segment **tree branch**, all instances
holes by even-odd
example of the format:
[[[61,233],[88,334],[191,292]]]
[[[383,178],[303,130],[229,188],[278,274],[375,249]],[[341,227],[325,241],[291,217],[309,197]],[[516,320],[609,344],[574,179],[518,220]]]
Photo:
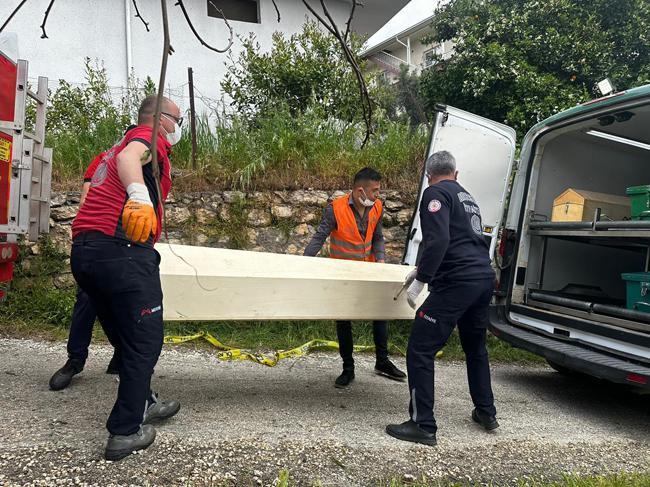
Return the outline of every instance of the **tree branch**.
[[[354,54],[351,50],[341,33],[334,19],[327,8],[324,0],[320,0],[321,6],[325,15],[331,24],[328,28],[338,40],[349,63],[356,75],[358,83],[364,120],[366,127],[366,133],[363,141],[361,147],[365,146],[374,130],[372,122],[372,118],[373,110],[365,79],[357,62]],[[352,19],[352,15],[348,21],[348,26]],[[324,22],[318,15],[319,21]],[[306,4],[306,0],[302,1]]]
[[[358,4],[357,0],[352,0],[352,5],[348,20],[346,23],[346,31],[344,35],[344,40],[347,42],[349,35],[350,31],[351,23],[353,19],[357,4]]]
[[[324,18],[311,7],[307,1],[308,0],[302,0],[302,1],[305,6],[316,18],[332,35],[336,36],[336,32],[332,29]]]
[[[42,31],[41,39],[42,39],[48,38],[45,28],[51,9],[55,1],[56,0],[51,0],[46,10],[44,18],[42,23],[40,27]]]
[[[164,210],[164,202],[162,197],[162,193],[160,181],[160,169],[158,163],[157,143],[161,114],[164,86],[166,74],[168,58],[171,49],[170,42],[168,16],[166,0],[161,0],[164,39],[163,42],[163,50],[160,74],[152,134],[151,145],[152,170],[156,183],[156,187],[158,195],[158,199]],[[164,226],[164,216],[161,224]]]
[[[186,9],[184,5],[183,0],[178,0],[175,5],[180,7],[187,22],[196,38],[199,40],[202,45],[211,50],[218,53],[224,53],[229,50],[233,43],[233,36],[234,38],[233,30],[222,10],[217,7],[211,0],[209,2],[220,14],[229,30],[229,41],[227,47],[223,49],[219,49],[211,46],[204,41],[200,36],[193,25],[190,19]]]
[[[23,6],[26,2],[28,0],[22,0],[21,2],[14,10],[9,16],[5,22],[4,22],[0,28],[0,33],[3,31],[15,15]]]
[[[132,0],[136,13],[135,18],[139,18],[141,20],[145,27],[147,32],[150,32],[149,25],[149,23],[145,21],[145,20],[141,15],[138,8],[136,1],[137,0]]]
[[[276,3],[276,0],[272,0],[273,5],[275,9],[277,16],[277,22],[279,23],[281,20],[280,12]]]

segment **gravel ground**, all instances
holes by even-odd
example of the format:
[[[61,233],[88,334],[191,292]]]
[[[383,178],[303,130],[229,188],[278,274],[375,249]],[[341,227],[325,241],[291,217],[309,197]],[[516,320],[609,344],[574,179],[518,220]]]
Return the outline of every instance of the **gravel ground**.
[[[86,368],[67,391],[49,392],[48,378],[65,360],[65,344],[0,338],[0,485],[273,485],[281,469],[289,469],[291,480],[299,485],[372,485],[391,476],[407,480],[421,477],[475,483],[515,484],[526,477],[558,478],[564,472],[584,474],[647,470],[650,466],[650,397],[636,395],[623,388],[582,379],[564,377],[546,367],[493,366],[493,382],[501,428],[491,435],[482,431],[470,420],[471,407],[463,364],[440,363],[437,368],[436,414],[439,422],[438,447],[419,446],[394,440],[383,432],[386,423],[407,420],[408,386],[373,375],[371,356],[357,356],[357,378],[350,390],[340,391],[332,386],[340,366],[337,355],[321,353],[268,368],[246,362],[220,362],[208,352],[166,347],[158,364],[153,383],[161,396],[178,398],[184,406],[176,417],[157,427],[159,437],[151,448],[115,464],[101,459],[106,438],[104,423],[114,399],[117,382],[103,372],[112,352],[104,346],[93,346]]]

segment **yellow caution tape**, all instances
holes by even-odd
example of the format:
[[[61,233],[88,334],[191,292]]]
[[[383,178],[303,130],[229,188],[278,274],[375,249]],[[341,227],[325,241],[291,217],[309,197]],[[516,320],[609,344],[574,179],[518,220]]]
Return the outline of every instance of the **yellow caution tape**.
[[[224,361],[229,361],[236,360],[240,361],[247,360],[270,367],[274,367],[281,360],[289,358],[296,358],[304,356],[314,350],[338,350],[339,346],[337,342],[323,339],[314,339],[298,347],[288,350],[279,350],[265,354],[252,352],[248,350],[231,347],[224,344],[207,332],[203,331],[192,335],[176,336],[164,336],[164,344],[180,344],[195,340],[203,339],[221,351],[217,353],[217,358]],[[374,349],[374,346],[370,346],[354,345],[354,351],[361,352]],[[397,347],[392,347],[404,356],[404,352]],[[438,359],[442,354],[442,350],[436,356]]]

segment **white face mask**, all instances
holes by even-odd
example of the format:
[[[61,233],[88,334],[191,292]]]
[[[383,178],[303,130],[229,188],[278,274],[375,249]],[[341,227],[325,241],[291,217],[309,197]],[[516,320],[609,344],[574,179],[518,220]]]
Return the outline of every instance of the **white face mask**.
[[[162,115],[174,123],[174,132],[167,132],[166,136],[166,140],[172,145],[177,144],[180,140],[182,136],[182,131],[180,127],[176,121],[168,115],[163,113]]]
[[[173,132],[169,132],[166,134],[166,138],[168,142],[172,145],[176,144],[180,141],[182,136],[182,132],[180,126],[176,123],[174,121],[174,130]]]
[[[360,203],[365,207],[370,207],[374,206],[374,202],[367,198],[367,196],[362,187],[361,190],[363,192],[363,196],[360,199]]]

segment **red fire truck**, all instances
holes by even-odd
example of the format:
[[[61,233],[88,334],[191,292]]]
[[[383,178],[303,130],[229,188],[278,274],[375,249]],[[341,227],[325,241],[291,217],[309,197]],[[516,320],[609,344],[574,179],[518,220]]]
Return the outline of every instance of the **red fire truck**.
[[[22,234],[30,241],[36,241],[41,233],[49,233],[49,218],[52,150],[45,147],[45,127],[48,91],[48,80],[44,77],[38,77],[36,93],[28,85],[28,62],[24,60],[14,60],[0,50],[0,301],[4,300],[12,278],[14,263],[18,257],[18,239]],[[26,117],[31,103],[34,108],[33,123],[27,123]]]

